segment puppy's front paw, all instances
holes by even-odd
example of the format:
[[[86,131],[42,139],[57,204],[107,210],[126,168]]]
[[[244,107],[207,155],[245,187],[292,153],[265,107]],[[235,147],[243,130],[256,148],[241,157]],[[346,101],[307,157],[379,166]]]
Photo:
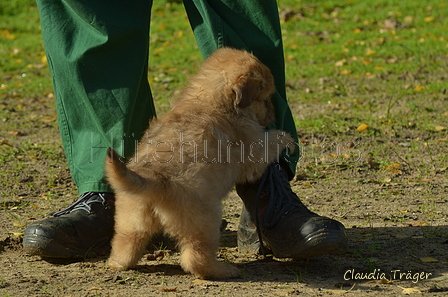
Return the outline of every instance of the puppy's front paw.
[[[223,279],[236,278],[241,276],[240,271],[238,268],[231,264],[219,262],[216,262],[218,263],[213,266],[215,267],[209,267],[205,270],[199,272],[194,270],[193,274],[197,277],[203,279]]]
[[[107,266],[112,269],[115,270],[119,271],[123,271],[128,269],[129,268],[119,263],[116,260],[110,259],[107,262]]]

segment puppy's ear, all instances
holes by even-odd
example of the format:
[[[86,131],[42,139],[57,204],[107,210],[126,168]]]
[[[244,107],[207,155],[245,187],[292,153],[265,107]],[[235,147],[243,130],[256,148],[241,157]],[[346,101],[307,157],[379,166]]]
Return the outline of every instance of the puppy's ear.
[[[253,100],[254,100],[261,90],[261,82],[253,77],[251,76],[245,75],[238,78],[237,82],[232,86],[232,90],[235,95],[235,102],[234,100],[235,107],[239,107],[242,108],[247,107],[251,105]]]

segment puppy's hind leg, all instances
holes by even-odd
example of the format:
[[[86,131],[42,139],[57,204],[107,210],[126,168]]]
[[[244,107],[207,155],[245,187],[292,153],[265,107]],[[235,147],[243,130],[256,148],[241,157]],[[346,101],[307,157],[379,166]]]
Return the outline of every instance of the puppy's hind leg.
[[[211,211],[203,211],[194,218],[190,214],[189,227],[187,232],[182,234],[178,234],[179,243],[181,250],[181,265],[185,271],[193,273],[196,277],[206,279],[223,279],[237,277],[240,275],[239,270],[231,264],[219,262],[216,258],[216,253],[218,249],[220,235],[219,228],[221,221],[220,211],[218,215]]]
[[[116,200],[115,227],[115,234],[112,240],[112,249],[111,254],[108,260],[108,266],[113,269],[120,270],[125,270],[134,267],[140,259],[144,252],[150,237],[160,230],[160,224],[158,220],[154,215],[152,208],[147,204],[141,201],[140,197],[131,196],[117,195]]]

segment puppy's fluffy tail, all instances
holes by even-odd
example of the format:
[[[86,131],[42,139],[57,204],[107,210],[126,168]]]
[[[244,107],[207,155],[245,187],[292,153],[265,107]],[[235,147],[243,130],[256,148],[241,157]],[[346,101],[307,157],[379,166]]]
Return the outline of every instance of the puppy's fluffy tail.
[[[109,183],[114,191],[126,192],[131,193],[137,193],[143,191],[147,184],[147,180],[135,172],[129,169],[119,155],[114,149],[109,147],[107,150],[107,157],[105,163],[106,178]]]

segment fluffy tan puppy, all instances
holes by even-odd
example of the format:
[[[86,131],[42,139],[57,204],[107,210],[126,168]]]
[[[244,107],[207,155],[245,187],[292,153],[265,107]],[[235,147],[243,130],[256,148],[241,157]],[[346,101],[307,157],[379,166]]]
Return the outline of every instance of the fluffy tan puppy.
[[[253,55],[245,51],[222,47],[205,60],[198,74],[191,78],[191,84],[185,88],[168,113],[162,118],[153,120],[139,144],[137,152],[126,165],[112,148],[108,150],[105,166],[107,179],[116,194],[115,233],[112,243],[112,251],[108,263],[109,267],[120,270],[131,268],[139,261],[151,236],[162,230],[177,240],[181,253],[181,267],[199,278],[227,278],[239,276],[239,270],[230,264],[219,262],[216,258],[220,235],[221,211],[221,202],[236,183],[252,182],[260,178],[271,162],[276,160],[281,152],[290,145],[293,151],[294,142],[291,136],[280,130],[266,130],[266,126],[274,121],[274,109],[270,99],[275,90],[273,77],[268,68]]]

